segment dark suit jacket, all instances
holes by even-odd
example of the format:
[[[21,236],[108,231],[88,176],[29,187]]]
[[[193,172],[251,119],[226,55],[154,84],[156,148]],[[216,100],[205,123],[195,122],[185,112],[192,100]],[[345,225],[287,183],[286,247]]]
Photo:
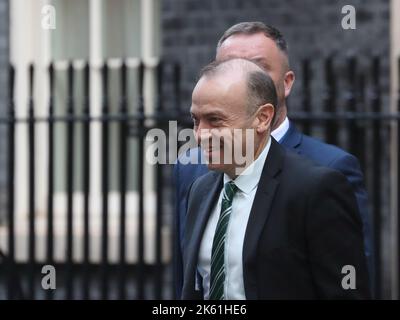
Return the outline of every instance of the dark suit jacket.
[[[363,246],[362,224],[358,212],[356,201],[350,185],[344,176],[336,171],[316,165],[306,159],[286,150],[273,140],[264,166],[247,225],[243,248],[243,274],[246,299],[362,299],[369,298],[369,280]],[[202,292],[195,289],[199,250],[204,230],[222,188],[223,173],[210,172],[196,180],[191,186],[188,196],[188,209],[184,232],[183,253],[184,278],[182,295],[182,299],[202,299]],[[342,268],[347,265],[355,266],[356,274],[356,288],[345,290],[342,286]]]
[[[368,265],[370,277],[372,283],[373,267],[372,233],[370,226],[370,220],[367,208],[367,195],[363,180],[363,176],[358,161],[354,156],[335,146],[327,144],[299,132],[295,127],[291,121],[290,126],[288,131],[280,142],[280,144],[320,165],[337,170],[346,176],[351,185],[356,197],[360,216],[363,223],[364,243],[364,247]],[[198,178],[208,172],[207,165],[192,163],[201,163],[201,154],[200,149],[196,148],[189,151],[186,155],[191,159],[189,164],[183,165],[178,160],[174,168],[174,172],[176,188],[176,200],[175,233],[174,261],[176,292],[177,297],[181,296],[182,282],[182,257],[181,252],[183,244],[183,236],[187,207],[187,196],[190,185]]]

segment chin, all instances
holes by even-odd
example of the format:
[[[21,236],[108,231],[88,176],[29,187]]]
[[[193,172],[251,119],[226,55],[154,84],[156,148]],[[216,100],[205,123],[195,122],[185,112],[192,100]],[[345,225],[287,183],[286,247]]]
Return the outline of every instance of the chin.
[[[229,164],[225,164],[224,161],[224,153],[223,149],[219,149],[221,150],[216,150],[209,152],[205,151],[204,154],[206,160],[207,158],[207,166],[209,170],[220,171],[224,172],[226,171]]]

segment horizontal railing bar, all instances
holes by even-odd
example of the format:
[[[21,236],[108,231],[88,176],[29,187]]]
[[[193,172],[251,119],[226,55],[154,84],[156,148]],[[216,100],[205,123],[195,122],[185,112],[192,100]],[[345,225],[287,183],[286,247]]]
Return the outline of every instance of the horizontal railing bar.
[[[324,112],[313,113],[299,112],[294,113],[290,113],[289,116],[291,120],[306,120],[310,121],[331,120],[400,120],[400,112],[394,113],[369,112],[341,112],[336,113]]]
[[[64,116],[42,117],[36,117],[32,120],[27,117],[13,118],[4,117],[0,117],[0,123],[8,123],[11,121],[15,123],[18,122],[28,122],[32,121],[37,122],[50,122],[48,121],[57,122],[63,122],[76,121],[80,122],[93,121],[123,121],[130,120],[134,121],[139,120],[155,120],[160,118],[170,120],[175,120],[171,116],[167,118],[160,115],[130,115],[114,114],[110,114],[105,116],[94,116],[76,115],[70,116],[66,115]],[[172,111],[168,114],[171,115]]]
[[[168,111],[168,116],[165,114],[143,115],[133,114],[109,114],[105,116],[88,116],[82,115],[45,117],[39,116],[32,119],[28,117],[0,117],[0,124],[12,122],[16,123],[33,121],[36,122],[47,122],[51,121],[56,122],[63,122],[76,121],[80,122],[91,121],[124,121],[129,120],[133,121],[140,120],[175,120],[192,121],[189,115],[180,115],[176,114],[172,111]],[[313,113],[299,112],[288,114],[291,120],[323,121],[328,120],[400,120],[400,112],[396,113],[387,113],[365,112],[362,113],[354,112],[334,113],[324,112]]]

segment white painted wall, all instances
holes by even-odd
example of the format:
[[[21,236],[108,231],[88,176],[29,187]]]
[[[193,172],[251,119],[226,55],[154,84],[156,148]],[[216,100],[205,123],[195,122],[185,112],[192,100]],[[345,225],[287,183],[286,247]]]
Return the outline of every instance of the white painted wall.
[[[27,72],[29,63],[33,62],[36,68],[35,83],[35,109],[37,115],[46,116],[48,111],[48,64],[53,57],[89,59],[91,70],[90,98],[92,115],[97,116],[101,115],[101,68],[105,58],[109,58],[106,53],[108,45],[115,45],[114,41],[105,41],[105,27],[113,28],[113,20],[108,21],[108,10],[119,5],[123,8],[114,8],[118,12],[123,12],[126,23],[120,24],[126,28],[121,30],[123,42],[116,42],[122,45],[128,41],[131,33],[133,41],[141,40],[140,50],[130,45],[126,45],[123,58],[136,58],[126,53],[140,54],[147,67],[145,71],[145,91],[146,113],[150,113],[154,110],[155,76],[154,67],[160,53],[159,16],[160,0],[125,0],[121,1],[107,0],[71,0],[12,0],[10,4],[10,58],[16,69],[15,101],[17,117],[27,117],[28,81]],[[15,183],[16,199],[15,203],[16,215],[16,260],[23,261],[27,260],[28,227],[28,161],[28,134],[26,125],[16,126],[16,144]],[[48,161],[47,124],[36,126],[36,210],[37,260],[44,261],[45,255],[47,196]],[[100,261],[101,219],[101,124],[95,121],[91,126],[91,158],[90,205],[92,261]],[[146,245],[145,258],[148,262],[154,261],[155,197],[153,178],[155,170],[149,165],[145,163],[145,207],[146,211],[145,238]],[[55,260],[62,261],[65,256],[66,196],[65,192],[57,192],[54,197],[55,215]],[[136,192],[129,192],[127,196],[127,260],[133,262],[136,258],[138,198]],[[79,57],[75,53],[86,54],[73,38],[81,36],[76,30],[86,24],[77,21],[73,28],[77,33],[64,35],[71,22],[71,14],[86,4],[89,8],[89,23],[88,27],[89,45],[87,56]],[[110,260],[117,261],[118,245],[119,203],[118,193],[112,191],[109,196]],[[74,260],[81,260],[83,253],[83,200],[81,192],[74,192]],[[41,28],[41,8],[47,4],[57,5],[56,22],[61,30],[45,30]],[[169,230],[164,230],[165,259],[169,259]],[[5,228],[0,228],[0,245],[7,249],[7,236]],[[132,16],[138,16],[138,12],[130,11],[140,9],[140,23],[129,24]],[[140,30],[124,30],[134,28],[137,24]],[[59,38],[64,36],[68,46]],[[112,32],[118,34],[118,29]]]

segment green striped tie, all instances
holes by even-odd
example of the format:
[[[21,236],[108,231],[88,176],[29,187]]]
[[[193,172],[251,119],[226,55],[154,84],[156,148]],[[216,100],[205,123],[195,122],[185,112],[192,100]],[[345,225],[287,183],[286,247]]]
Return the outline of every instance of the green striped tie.
[[[225,267],[224,260],[225,245],[226,233],[232,208],[233,197],[238,189],[236,185],[231,181],[225,184],[222,198],[221,211],[218,221],[213,241],[211,259],[210,291],[209,298],[211,300],[224,300]]]

